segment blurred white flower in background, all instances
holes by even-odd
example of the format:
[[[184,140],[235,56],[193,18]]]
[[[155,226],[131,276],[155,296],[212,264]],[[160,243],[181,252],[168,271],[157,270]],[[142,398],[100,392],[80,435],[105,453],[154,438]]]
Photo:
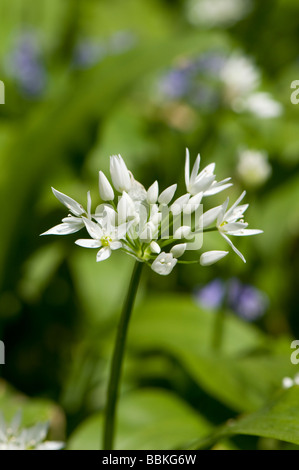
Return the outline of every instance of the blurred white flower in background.
[[[224,87],[224,97],[234,108],[234,101],[251,93],[259,86],[261,79],[260,72],[251,59],[239,53],[235,53],[226,60],[220,73],[220,78]]]
[[[270,93],[264,92],[257,92],[250,95],[245,99],[243,103],[240,103],[241,108],[243,108],[243,111],[248,111],[260,118],[266,119],[269,118],[273,118],[281,116],[283,112],[283,108],[282,104],[275,100],[273,98]]]
[[[1,412],[0,415],[0,450],[59,450],[64,447],[64,443],[56,441],[45,441],[49,428],[49,423],[38,423],[31,427],[25,428],[21,428],[21,420],[22,416],[20,412],[18,412],[9,424],[6,423]]]
[[[296,374],[293,379],[290,377],[284,377],[282,380],[282,388],[287,389],[293,387],[295,385],[299,385],[299,374]]]
[[[251,187],[256,187],[260,186],[268,180],[272,172],[272,168],[268,160],[268,156],[265,151],[257,150],[244,149],[239,152],[239,161],[237,167],[237,173],[239,177],[246,186]]]
[[[229,26],[245,17],[249,12],[251,8],[251,0],[189,0],[186,5],[186,15],[189,22],[195,25],[205,26],[207,28],[215,26]]]
[[[282,104],[275,100],[270,93],[266,92],[258,91],[261,81],[261,74],[259,69],[250,58],[244,55],[240,51],[231,55],[224,63],[220,73],[220,78],[223,88],[223,100],[231,107],[233,111],[238,113],[249,112],[259,118],[265,119],[279,117],[283,112],[283,108]]]

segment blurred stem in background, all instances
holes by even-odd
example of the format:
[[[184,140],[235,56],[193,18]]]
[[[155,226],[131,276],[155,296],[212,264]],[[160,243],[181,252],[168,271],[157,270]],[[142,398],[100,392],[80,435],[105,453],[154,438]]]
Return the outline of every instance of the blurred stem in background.
[[[130,284],[125,302],[118,327],[117,335],[113,355],[108,388],[107,401],[104,424],[103,450],[113,450],[114,438],[115,417],[118,395],[121,372],[126,339],[130,317],[136,296],[142,271],[143,263],[136,261]]]

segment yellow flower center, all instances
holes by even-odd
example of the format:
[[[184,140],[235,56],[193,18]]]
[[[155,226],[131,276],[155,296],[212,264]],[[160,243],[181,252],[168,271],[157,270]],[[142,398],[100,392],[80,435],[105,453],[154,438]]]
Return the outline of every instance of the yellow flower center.
[[[223,221],[220,225],[220,227],[222,227],[228,223],[227,221]]]
[[[111,237],[107,236],[105,236],[101,238],[101,240],[102,246],[106,247],[109,246],[112,241]]]

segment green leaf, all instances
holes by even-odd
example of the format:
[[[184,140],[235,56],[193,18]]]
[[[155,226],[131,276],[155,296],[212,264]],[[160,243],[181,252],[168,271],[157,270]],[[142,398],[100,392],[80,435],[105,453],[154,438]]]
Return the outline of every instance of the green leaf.
[[[289,389],[280,392],[276,398],[260,410],[237,420],[229,420],[229,422],[206,440],[199,441],[191,447],[194,448],[200,448],[209,446],[220,439],[238,434],[259,436],[268,438],[272,438],[288,442],[295,444],[299,444],[299,386],[294,386]]]
[[[164,296],[148,299],[136,311],[130,327],[129,342],[132,350],[136,352],[160,351],[176,358],[193,377],[202,388],[220,401],[238,411],[254,411],[264,404],[280,385],[283,377],[292,373],[294,367],[290,361],[289,353],[272,352],[270,346],[271,342],[254,326],[246,323],[235,316],[227,314],[225,320],[223,339],[221,350],[213,350],[212,345],[213,331],[215,323],[215,313],[202,310],[189,297],[182,295],[173,295],[170,297]],[[264,346],[268,343],[267,350]]]
[[[123,397],[120,402],[116,438],[116,449],[129,450],[158,450],[179,448],[187,442],[194,439],[196,435],[206,436],[211,430],[211,426],[200,416],[186,404],[172,393],[154,389],[142,389],[129,394]],[[97,414],[88,419],[78,427],[70,438],[68,445],[68,450],[94,450],[100,448],[102,427],[103,427],[103,414]]]

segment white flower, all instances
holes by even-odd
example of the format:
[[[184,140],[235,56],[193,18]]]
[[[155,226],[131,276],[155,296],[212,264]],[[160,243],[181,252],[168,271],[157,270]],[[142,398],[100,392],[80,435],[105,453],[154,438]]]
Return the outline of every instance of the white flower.
[[[237,167],[237,172],[240,178],[246,185],[254,187],[262,185],[270,176],[272,171],[272,168],[268,161],[267,153],[262,151],[245,149],[239,153],[239,161]]]
[[[114,200],[114,192],[112,187],[110,183],[105,175],[101,170],[99,173],[99,190],[100,196],[103,201],[110,201]]]
[[[138,208],[139,204],[145,201],[147,197],[147,192],[142,184],[136,180],[131,172],[129,172],[130,175],[131,185],[129,190],[128,193],[131,198],[135,203]]]
[[[161,253],[161,248],[157,242],[153,241],[150,244],[150,248],[152,253],[159,254]]]
[[[122,247],[121,239],[125,238],[127,230],[127,224],[123,224],[115,228],[110,222],[108,212],[107,214],[108,221],[105,228],[101,227],[99,223],[96,223],[88,219],[83,218],[86,228],[89,234],[93,238],[89,239],[80,239],[76,240],[76,244],[82,247],[89,248],[100,248],[97,254],[97,262],[105,260],[111,256],[112,251],[116,250]]]
[[[218,183],[215,181],[216,177],[214,174],[215,167],[215,163],[212,163],[207,166],[198,174],[200,163],[200,155],[198,154],[191,173],[190,175],[190,156],[189,151],[190,150],[186,149],[185,172],[185,178],[186,188],[189,193],[194,196],[200,193],[203,193],[203,196],[209,196],[217,193],[231,186],[231,183],[227,184],[230,179],[230,177]]]
[[[186,238],[190,235],[191,231],[191,227],[189,226],[180,226],[175,232],[173,236],[174,239],[182,239]]]
[[[119,225],[129,220],[136,220],[136,222],[138,222],[140,218],[140,214],[136,205],[136,204],[129,195],[125,192],[124,191],[121,198],[120,198],[117,206],[118,222]]]
[[[121,192],[125,191],[128,192],[131,187],[131,181],[130,174],[123,159],[122,159],[121,155],[114,155],[110,157],[110,172],[113,184],[117,191]]]
[[[233,24],[245,16],[249,11],[251,7],[251,2],[248,0],[189,0],[187,3],[187,16],[190,23],[204,27],[223,26],[228,26]]]
[[[282,380],[282,388],[287,389],[292,387],[293,385],[294,387],[294,380],[289,377],[284,377]]]
[[[200,258],[200,264],[203,266],[207,266],[211,265],[215,263],[224,257],[228,254],[228,251],[220,251],[214,250],[216,251],[209,251],[202,254]]]
[[[157,181],[155,181],[150,187],[148,190],[147,195],[147,202],[150,204],[154,204],[157,202],[159,193],[159,186]]]
[[[177,184],[173,184],[173,185],[165,189],[160,195],[158,199],[158,202],[161,204],[168,205],[171,201],[173,198],[177,188]]]
[[[172,247],[170,251],[174,257],[174,258],[178,258],[182,256],[185,252],[187,247],[187,244],[185,243],[181,243],[183,244],[178,244]]]
[[[229,102],[234,107],[236,100],[247,96],[257,88],[260,82],[260,72],[252,61],[247,57],[238,53],[229,57],[222,69],[220,74],[220,78],[224,86],[224,94],[225,100]]]
[[[283,108],[282,104],[273,99],[270,93],[264,92],[256,92],[247,97],[241,105],[241,108],[252,113],[258,117],[264,119],[277,117],[281,116],[283,112]]]
[[[63,223],[53,227],[40,235],[66,235],[70,234],[75,233],[80,230],[84,227],[84,223],[82,219],[82,214],[90,218],[91,205],[91,201],[90,192],[87,193],[87,213],[84,209],[83,206],[68,196],[52,188],[53,193],[57,199],[65,205],[70,211],[74,215],[70,215],[62,219]]]
[[[17,413],[12,420],[10,424],[6,424],[2,413],[0,413],[0,450],[59,450],[64,447],[64,443],[56,441],[45,441],[48,432],[49,424],[47,423],[40,423],[28,428],[21,428],[21,413]]]
[[[190,198],[190,194],[184,194],[184,195],[175,200],[171,206],[170,209],[173,214],[173,215],[177,215],[181,213],[188,202]]]
[[[251,229],[247,229],[248,224],[241,219],[244,213],[248,207],[248,204],[240,205],[239,204],[246,194],[245,190],[241,195],[228,211],[227,209],[229,198],[225,201],[217,218],[216,226],[220,234],[227,242],[243,261],[247,262],[242,254],[234,245],[228,237],[228,235],[239,236],[247,236],[259,234],[264,232],[261,230]]]
[[[151,266],[152,270],[161,275],[169,275],[177,263],[177,259],[175,258],[174,257],[172,253],[167,253],[163,252],[159,254],[159,255],[154,261]]]
[[[197,251],[202,247],[203,232],[218,231],[241,258],[245,261],[243,256],[232,243],[228,236],[254,235],[263,232],[259,230],[247,230],[247,224],[241,218],[248,205],[238,206],[245,192],[228,211],[228,199],[221,205],[214,207],[200,215],[197,210],[202,203],[203,197],[215,194],[231,186],[230,177],[218,182],[214,173],[215,163],[210,164],[199,172],[200,156],[198,155],[191,171],[189,152],[186,148],[185,179],[187,193],[178,197],[172,202],[178,184],[168,187],[159,196],[159,184],[156,180],[146,191],[143,185],[135,179],[132,173],[127,168],[124,161],[120,155],[110,157],[111,184],[101,170],[99,174],[99,192],[103,203],[97,207],[95,213],[91,214],[91,198],[88,192],[87,211],[84,210],[83,206],[68,196],[53,189],[54,194],[70,211],[69,216],[63,219],[61,224],[44,233],[49,234],[67,234],[76,232],[85,227],[90,237],[77,239],[75,243],[81,247],[98,249],[96,261],[102,261],[110,257],[113,251],[120,249],[134,258],[151,266],[154,271],[162,275],[168,275],[177,263],[199,263],[203,266],[207,266],[227,255],[226,251],[209,251],[202,254],[200,260],[178,261],[187,249]],[[188,243],[175,244],[177,239],[189,239]],[[172,246],[168,254],[160,250],[168,245]],[[121,193],[117,202],[115,198],[116,191]],[[216,226],[210,227],[214,222]]]

